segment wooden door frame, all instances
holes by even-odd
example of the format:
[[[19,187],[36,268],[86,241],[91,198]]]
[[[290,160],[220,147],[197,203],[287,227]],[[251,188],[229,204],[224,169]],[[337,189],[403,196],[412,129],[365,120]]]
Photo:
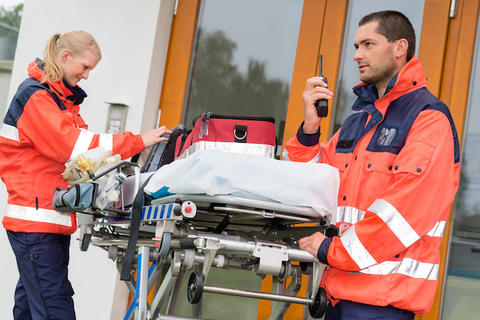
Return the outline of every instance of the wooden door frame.
[[[448,20],[448,29],[444,50],[444,60],[441,66],[442,71],[440,75],[440,81],[438,82],[439,98],[448,105],[457,129],[460,146],[462,146],[462,142],[468,101],[472,67],[475,47],[476,34],[480,5],[480,1],[476,0],[458,0],[457,7],[457,12],[454,18]],[[441,318],[443,301],[445,290],[445,282],[447,274],[446,268],[449,248],[453,227],[453,216],[451,211],[445,230],[444,237],[441,248],[441,260],[439,274],[439,283],[433,305],[431,310],[428,314],[416,317],[417,320],[436,320]],[[434,28],[431,32],[435,32]]]
[[[173,18],[171,33],[168,50],[163,85],[159,105],[161,111],[159,125],[163,125],[171,129],[181,123],[184,101],[188,84],[190,64],[197,22],[200,0],[178,0],[176,14]]]

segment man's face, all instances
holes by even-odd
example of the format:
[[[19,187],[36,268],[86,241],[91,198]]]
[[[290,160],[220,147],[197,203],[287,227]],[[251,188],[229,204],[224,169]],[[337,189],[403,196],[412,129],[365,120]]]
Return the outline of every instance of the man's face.
[[[354,45],[357,50],[356,51],[353,58],[357,63],[360,74],[360,80],[367,83],[380,84],[386,84],[393,76],[397,70],[397,66],[394,57],[393,50],[394,42],[388,42],[386,37],[376,32],[378,24],[377,20],[365,24],[359,27],[355,36]]]

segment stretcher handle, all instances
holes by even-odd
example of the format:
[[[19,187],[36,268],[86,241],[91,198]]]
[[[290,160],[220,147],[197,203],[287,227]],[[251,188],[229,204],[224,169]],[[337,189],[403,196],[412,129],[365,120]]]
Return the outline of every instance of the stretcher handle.
[[[139,165],[135,163],[128,161],[122,161],[120,162],[119,162],[114,165],[103,171],[99,174],[94,176],[92,179],[92,181],[94,181],[98,179],[108,173],[114,170],[115,169],[125,166],[128,166],[139,167]]]

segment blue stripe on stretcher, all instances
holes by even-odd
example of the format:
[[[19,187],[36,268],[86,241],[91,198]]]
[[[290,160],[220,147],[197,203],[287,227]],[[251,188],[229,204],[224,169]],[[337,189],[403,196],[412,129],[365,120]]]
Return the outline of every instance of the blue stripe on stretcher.
[[[152,220],[154,221],[158,220],[171,219],[175,218],[173,213],[176,204],[162,204],[164,205],[154,206],[146,206],[142,208],[141,219],[143,221],[148,221]]]
[[[166,205],[162,205],[161,208],[160,219],[163,219],[164,218],[165,206]]]
[[[150,220],[151,213],[152,211],[152,207],[148,207],[148,211],[147,220]]]

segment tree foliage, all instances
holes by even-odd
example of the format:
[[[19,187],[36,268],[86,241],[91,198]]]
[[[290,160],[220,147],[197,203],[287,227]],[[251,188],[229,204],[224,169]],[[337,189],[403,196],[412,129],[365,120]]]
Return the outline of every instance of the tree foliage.
[[[10,9],[8,9],[2,6],[0,8],[0,23],[10,26],[18,30],[20,28],[20,24],[24,5],[23,3],[22,3],[15,6]]]
[[[272,116],[276,119],[277,135],[281,136],[280,124],[284,121],[289,97],[289,84],[282,80],[268,77],[266,73],[266,62],[259,61],[254,59],[249,59],[248,67],[245,73],[240,72],[233,60],[234,52],[237,47],[236,43],[230,39],[220,30],[204,33],[200,28],[198,40],[187,113],[186,122],[187,127],[191,125],[191,121],[196,117],[207,111],[215,113],[230,115]]]

